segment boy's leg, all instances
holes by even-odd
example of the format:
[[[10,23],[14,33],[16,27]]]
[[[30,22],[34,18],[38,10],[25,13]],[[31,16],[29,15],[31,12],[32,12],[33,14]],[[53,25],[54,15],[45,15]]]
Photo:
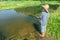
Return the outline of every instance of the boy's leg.
[[[45,37],[46,30],[46,26],[42,26],[41,24],[41,35],[39,36],[44,37]]]
[[[40,36],[43,38],[44,36],[45,38],[45,32],[42,32]]]

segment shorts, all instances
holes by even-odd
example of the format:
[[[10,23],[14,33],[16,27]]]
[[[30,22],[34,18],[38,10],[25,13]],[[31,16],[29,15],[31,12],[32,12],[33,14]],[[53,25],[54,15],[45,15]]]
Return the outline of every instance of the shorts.
[[[42,24],[40,27],[41,32],[46,32],[46,25],[43,26]]]

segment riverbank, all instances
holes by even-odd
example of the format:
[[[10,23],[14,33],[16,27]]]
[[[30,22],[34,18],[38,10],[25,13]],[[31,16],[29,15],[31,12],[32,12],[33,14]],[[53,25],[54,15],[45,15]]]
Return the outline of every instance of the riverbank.
[[[0,10],[8,9],[12,9],[20,7],[20,8],[33,6],[38,6],[43,3],[54,4],[60,4],[60,2],[56,1],[43,1],[41,4],[41,1],[0,1]]]

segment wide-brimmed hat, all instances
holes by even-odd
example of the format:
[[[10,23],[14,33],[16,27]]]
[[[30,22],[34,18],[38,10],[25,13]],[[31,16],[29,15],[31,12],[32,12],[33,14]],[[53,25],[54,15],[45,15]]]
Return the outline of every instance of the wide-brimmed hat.
[[[45,9],[48,9],[49,7],[49,5],[47,4],[41,6]]]

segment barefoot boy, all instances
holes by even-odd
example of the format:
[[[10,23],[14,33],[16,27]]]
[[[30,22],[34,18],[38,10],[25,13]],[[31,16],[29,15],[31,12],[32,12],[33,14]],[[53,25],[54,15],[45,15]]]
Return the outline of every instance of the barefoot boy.
[[[40,17],[40,22],[41,26],[40,24],[41,28],[41,35],[39,36],[44,37],[46,32],[46,27],[48,20],[50,16],[49,11],[48,13],[49,6],[50,5],[46,4],[42,6],[44,10],[43,11]]]

